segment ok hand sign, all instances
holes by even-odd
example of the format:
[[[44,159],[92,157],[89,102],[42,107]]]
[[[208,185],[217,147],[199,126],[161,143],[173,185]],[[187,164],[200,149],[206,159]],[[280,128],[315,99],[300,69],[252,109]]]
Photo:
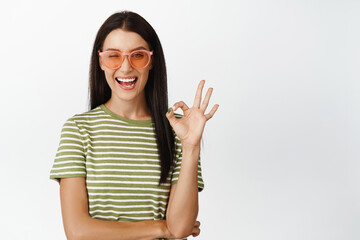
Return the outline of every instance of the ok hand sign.
[[[166,113],[166,117],[167,117],[170,123],[176,134],[180,139],[183,146],[195,147],[200,146],[200,142],[206,122],[211,118],[212,118],[219,106],[218,103],[214,105],[209,113],[205,114],[213,89],[214,88],[209,88],[204,99],[201,104],[202,91],[206,80],[202,80],[199,84],[197,89],[195,98],[193,106],[190,109],[182,100],[174,104],[174,109],[170,108],[170,112]],[[178,109],[179,107],[183,112],[183,116],[181,119],[177,119],[174,115],[174,111]]]

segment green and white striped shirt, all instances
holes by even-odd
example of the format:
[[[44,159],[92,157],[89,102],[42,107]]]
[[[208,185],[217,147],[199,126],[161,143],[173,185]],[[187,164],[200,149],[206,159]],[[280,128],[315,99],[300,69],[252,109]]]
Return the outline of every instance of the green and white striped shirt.
[[[177,182],[180,170],[182,156],[181,143],[176,135],[176,163],[170,172],[166,183],[159,186],[158,183],[160,178],[161,168],[157,147],[153,124],[151,120],[132,120],[124,118],[112,112],[102,104],[92,110],[81,114],[77,114],[67,120],[62,129],[60,142],[54,163],[50,173],[50,178],[59,181],[60,178],[75,177],[85,177],[88,195],[89,213],[91,217],[104,220],[117,221],[135,221],[164,219],[171,186]],[[198,186],[200,192],[204,187],[201,171],[200,159],[198,169]]]

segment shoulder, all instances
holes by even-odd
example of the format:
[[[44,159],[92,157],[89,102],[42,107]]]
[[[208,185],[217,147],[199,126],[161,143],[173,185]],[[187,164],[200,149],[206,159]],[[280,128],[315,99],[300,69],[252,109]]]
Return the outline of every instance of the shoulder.
[[[75,114],[70,117],[67,117],[63,125],[63,128],[69,127],[72,128],[78,128],[82,126],[95,121],[96,122],[101,119],[105,118],[108,116],[101,110],[100,106],[99,106],[95,108],[84,112]]]
[[[102,112],[100,107],[99,106],[95,108],[84,112],[75,114],[70,117],[69,116],[63,124],[61,132],[61,136],[64,140],[75,141],[79,142],[80,141],[84,142],[84,134],[88,132],[89,127],[102,121],[101,119],[107,116]]]
[[[75,114],[72,116],[67,118],[66,122],[79,122],[88,121],[92,119],[102,117],[106,117],[106,116],[100,107],[101,106],[99,106],[95,108],[84,112]]]

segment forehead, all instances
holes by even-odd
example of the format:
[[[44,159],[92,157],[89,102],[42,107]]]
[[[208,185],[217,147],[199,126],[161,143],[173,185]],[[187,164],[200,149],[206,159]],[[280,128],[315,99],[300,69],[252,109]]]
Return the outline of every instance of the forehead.
[[[146,41],[138,34],[134,32],[127,31],[120,29],[116,29],[109,33],[105,39],[103,46],[103,50],[105,50],[109,48],[121,50],[119,51],[129,51],[136,48],[141,47],[145,47],[143,48],[149,49],[149,47]]]

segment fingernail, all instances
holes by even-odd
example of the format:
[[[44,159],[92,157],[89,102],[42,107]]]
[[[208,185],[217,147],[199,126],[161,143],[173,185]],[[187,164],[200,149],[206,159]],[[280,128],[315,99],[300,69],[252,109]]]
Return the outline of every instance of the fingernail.
[[[168,108],[168,113],[172,112],[171,111],[171,108]]]

